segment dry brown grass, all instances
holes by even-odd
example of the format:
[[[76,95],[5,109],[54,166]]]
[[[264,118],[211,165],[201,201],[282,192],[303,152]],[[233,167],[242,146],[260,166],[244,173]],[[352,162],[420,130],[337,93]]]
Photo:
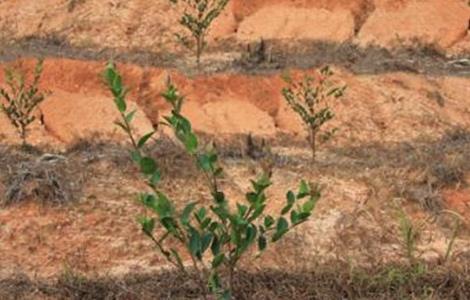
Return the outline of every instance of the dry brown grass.
[[[391,265],[366,269],[356,269],[340,263],[333,263],[326,266],[320,266],[314,271],[299,273],[293,273],[270,270],[253,273],[239,270],[235,286],[236,299],[429,299],[466,299],[470,293],[470,271],[467,266],[458,266],[446,267],[435,265],[419,265],[413,266]],[[68,271],[54,281],[35,280],[20,274],[5,280],[0,280],[0,299],[90,299],[200,299],[197,285],[187,280],[175,272],[168,271],[150,274],[129,274],[121,277],[105,276],[87,277]]]
[[[248,46],[231,39],[223,39],[207,48],[207,52],[211,58],[206,61],[202,67],[201,73],[233,72],[262,74],[276,72],[285,68],[294,68],[307,69],[330,65],[340,66],[358,74],[374,74],[399,71],[426,74],[457,76],[465,76],[468,72],[468,67],[461,67],[448,63],[453,60],[467,57],[469,53],[462,53],[451,58],[445,56],[437,46],[432,44],[424,44],[417,41],[410,45],[398,45],[394,48],[388,49],[377,46],[362,47],[349,42],[339,44],[325,41],[300,40],[295,42],[291,41],[286,42],[271,40],[265,41],[265,53],[248,50]],[[112,57],[117,61],[132,63],[144,66],[153,66],[161,68],[177,68],[189,74],[194,74],[194,68],[189,64],[183,52],[168,51],[166,47],[149,49],[144,48],[121,50],[92,46],[82,47],[72,46],[68,41],[65,32],[55,32],[42,37],[32,36],[17,40],[12,40],[8,34],[0,40],[6,42],[0,53],[0,60],[10,60],[23,56],[59,57],[86,60],[106,60]],[[224,57],[219,54],[228,52],[237,54]],[[76,0],[70,2],[81,2]]]
[[[369,186],[373,186],[376,190],[383,189],[388,190],[390,197],[400,197],[415,202],[429,212],[438,213],[442,207],[441,191],[446,188],[458,188],[468,184],[465,180],[465,175],[470,173],[470,132],[457,128],[436,139],[424,138],[409,142],[389,144],[367,144],[356,147],[328,147],[324,154],[326,158],[318,161],[315,173],[346,179],[362,180]],[[275,156],[276,167],[292,169],[308,174],[311,170],[303,163],[307,157],[291,155],[293,156]],[[274,142],[283,147],[308,147],[305,143],[300,142],[294,143],[285,137]]]
[[[2,158],[0,161],[0,166],[4,171],[0,177],[4,190],[3,196],[0,201],[0,206],[7,206],[30,200],[37,201],[44,204],[52,204],[52,205],[69,203],[79,199],[84,175],[83,173],[78,171],[77,165],[73,165],[66,157],[59,154],[44,153],[38,149],[30,147],[7,147],[3,146],[1,149]]]

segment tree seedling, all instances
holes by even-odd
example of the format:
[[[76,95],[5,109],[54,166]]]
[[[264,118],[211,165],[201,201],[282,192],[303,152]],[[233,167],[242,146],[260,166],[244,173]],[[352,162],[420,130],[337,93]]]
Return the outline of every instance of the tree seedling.
[[[182,202],[173,199],[159,188],[162,174],[155,159],[145,154],[144,147],[154,132],[150,132],[138,138],[134,136],[131,126],[135,111],[128,111],[128,106],[125,99],[127,90],[122,86],[122,79],[114,65],[110,63],[105,70],[105,78],[114,98],[115,104],[121,115],[121,120],[118,124],[126,133],[132,145],[131,157],[138,167],[150,191],[142,191],[139,195],[139,200],[149,211],[149,215],[139,217],[138,220],[145,235],[149,237],[159,251],[167,261],[198,284],[205,300],[210,293],[219,299],[230,299],[233,294],[235,271],[240,260],[255,248],[260,254],[271,244],[280,241],[291,229],[309,220],[320,196],[320,191],[317,186],[301,181],[297,192],[290,191],[286,192],[286,203],[278,215],[268,214],[269,199],[266,191],[272,184],[270,174],[262,174],[255,180],[251,180],[251,189],[245,194],[245,201],[234,203],[228,199],[220,184],[220,180],[223,175],[223,170],[219,163],[217,153],[212,149],[201,147],[198,137],[193,131],[191,123],[181,112],[184,99],[179,93],[177,88],[170,83],[162,96],[170,105],[172,109],[170,115],[164,117],[164,125],[170,127],[186,152],[193,160],[206,179],[210,200],[204,203],[188,201],[182,210],[176,209],[176,203]]]
[[[333,84],[329,78],[334,74],[328,66],[321,69],[315,78],[311,76],[306,76],[299,82],[295,81],[288,75],[284,76],[284,80],[288,83],[287,87],[283,88],[282,93],[289,106],[300,116],[308,132],[308,140],[312,154],[312,162],[315,162],[317,146],[317,141],[320,136],[323,142],[329,139],[333,136],[337,129],[325,132],[321,132],[321,128],[329,121],[334,118],[334,114],[330,106],[332,101],[343,96],[346,86],[338,86]]]
[[[170,2],[176,5],[181,4],[183,11],[179,22],[189,33],[189,35],[177,34],[176,35],[181,44],[191,50],[195,51],[197,65],[200,66],[201,56],[206,46],[206,36],[213,22],[222,12],[230,0],[170,0]]]
[[[26,145],[27,139],[27,131],[28,127],[36,118],[35,113],[38,108],[38,105],[47,97],[45,92],[40,91],[39,84],[43,68],[43,60],[38,60],[34,70],[33,79],[29,85],[26,81],[26,75],[18,70],[11,68],[5,68],[5,80],[9,88],[8,90],[0,88],[0,94],[4,100],[2,103],[0,100],[0,108],[6,115],[13,126],[17,129],[23,145]]]

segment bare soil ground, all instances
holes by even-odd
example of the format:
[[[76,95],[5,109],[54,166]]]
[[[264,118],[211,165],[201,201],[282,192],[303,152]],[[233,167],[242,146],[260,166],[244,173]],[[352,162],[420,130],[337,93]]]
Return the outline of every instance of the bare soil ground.
[[[274,164],[274,186],[270,194],[275,208],[283,206],[282,191],[295,185],[300,178],[318,181],[327,187],[313,222],[296,232],[280,245],[271,249],[260,259],[246,259],[241,270],[239,299],[284,299],[292,296],[298,299],[338,299],[341,295],[353,299],[382,299],[399,298],[410,293],[420,296],[431,295],[437,299],[465,299],[470,283],[468,278],[470,198],[467,191],[465,177],[470,171],[469,157],[470,133],[458,129],[437,140],[420,140],[407,143],[372,145],[344,148],[329,147],[321,152],[321,160],[313,170],[305,162],[309,156],[303,139],[282,135],[267,141],[274,149],[266,153],[262,148],[248,149],[245,135],[229,137],[217,143],[227,174],[223,185],[233,199],[241,199],[247,183],[246,178],[252,177],[267,159]],[[67,172],[74,174],[82,196],[77,200],[58,206],[49,203],[41,204],[42,195],[33,193],[30,198],[4,208],[0,213],[1,234],[0,239],[2,274],[2,299],[155,299],[182,299],[197,297],[197,288],[174,272],[164,273],[165,261],[155,253],[135,222],[135,217],[144,212],[141,206],[132,200],[142,184],[138,178],[138,172],[129,160],[126,146],[108,142],[101,142],[97,139],[78,141],[65,152],[58,153],[66,158]],[[163,189],[183,205],[186,199],[207,200],[201,175],[178,145],[167,137],[148,148],[159,160],[164,174]],[[403,206],[416,224],[426,222],[420,233],[418,255],[423,262],[418,266],[408,266],[399,230],[396,205]],[[12,147],[3,147],[1,164],[2,170],[16,170],[19,164],[39,159],[45,150],[27,151]],[[444,260],[446,247],[455,225],[453,216],[443,213],[448,208],[463,215],[463,222],[449,261]],[[4,188],[9,186],[9,173],[2,173]],[[255,145],[260,146],[262,141],[255,138]],[[205,135],[206,140],[215,138]]]
[[[258,258],[248,256],[237,271],[235,299],[469,299],[470,291],[470,70],[467,24],[467,9],[447,23],[446,16],[462,7],[464,1],[452,0],[452,12],[437,0],[426,2],[373,0],[335,1],[237,1],[216,29],[200,69],[195,68],[194,59],[172,41],[174,16],[165,1],[153,7],[145,1],[85,1],[67,6],[65,1],[49,0],[44,2],[0,1],[0,17],[1,66],[17,66],[31,71],[34,57],[46,57],[41,87],[53,92],[41,106],[41,122],[33,123],[29,137],[32,146],[21,148],[13,126],[0,114],[0,299],[199,299],[198,286],[171,269],[141,232],[135,217],[145,213],[135,194],[146,187],[129,158],[129,148],[113,124],[116,118],[111,98],[99,75],[108,59],[116,60],[131,91],[129,97],[138,110],[135,127],[143,133],[155,126],[168,109],[160,97],[164,83],[170,76],[187,98],[184,111],[205,143],[214,140],[225,171],[222,185],[231,202],[242,201],[252,179],[267,165],[273,168],[273,184],[268,193],[273,211],[282,209],[286,190],[295,188],[301,179],[319,183],[324,191],[313,218]],[[302,124],[284,103],[280,91],[284,84],[280,77],[286,71],[299,76],[327,64],[332,66],[338,81],[349,86],[344,98],[335,108],[336,116],[331,125],[340,129],[330,142],[320,146],[316,164],[312,166]],[[169,133],[163,129],[147,149],[160,163],[163,175],[162,188],[182,207],[189,201],[208,202],[209,196],[201,174]],[[338,10],[351,14],[351,28],[337,27],[352,35],[344,40],[299,40],[294,36],[300,28],[289,9],[311,9],[315,13],[335,17]],[[414,9],[436,21],[435,27],[411,19],[399,33],[408,43],[364,45],[358,41],[364,29],[373,30],[374,14],[387,14],[387,20],[393,24],[395,13],[405,15]],[[276,3],[292,29],[284,40],[259,40],[254,33],[249,40],[241,41],[238,29],[251,24],[264,24],[256,13]],[[402,211],[409,217],[417,234],[415,260],[409,261],[400,224]],[[336,30],[333,19],[323,30]],[[6,85],[0,73],[0,86]]]

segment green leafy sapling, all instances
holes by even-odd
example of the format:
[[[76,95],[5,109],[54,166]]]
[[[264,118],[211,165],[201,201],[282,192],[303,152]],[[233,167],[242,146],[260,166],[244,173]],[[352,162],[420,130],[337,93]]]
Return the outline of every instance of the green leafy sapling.
[[[321,69],[319,73],[314,77],[310,76],[306,76],[299,82],[295,81],[289,76],[284,76],[284,80],[288,83],[288,86],[282,89],[282,93],[289,106],[300,116],[308,132],[308,140],[312,154],[312,161],[315,161],[318,139],[325,141],[332,137],[337,129],[321,132],[321,128],[329,121],[335,117],[330,105],[332,101],[343,96],[346,86],[339,86],[334,84],[330,79],[333,73],[328,66]]]
[[[315,186],[302,181],[297,192],[289,191],[286,195],[286,203],[279,215],[268,214],[266,209],[269,203],[266,191],[272,184],[270,174],[263,174],[251,182],[251,190],[246,193],[245,201],[231,206],[220,184],[220,180],[223,175],[223,170],[219,163],[217,154],[213,148],[202,147],[197,136],[193,131],[191,123],[181,112],[184,99],[179,93],[176,87],[170,83],[162,96],[172,108],[170,115],[164,117],[163,124],[170,127],[179,141],[207,180],[210,198],[209,204],[187,201],[183,210],[177,210],[175,203],[182,203],[173,199],[159,188],[160,174],[157,162],[144,153],[144,146],[153,132],[136,139],[131,128],[133,112],[128,112],[125,98],[126,90],[122,85],[121,77],[113,64],[108,64],[105,73],[106,81],[114,97],[115,104],[121,115],[120,127],[126,132],[133,147],[131,155],[144,177],[151,191],[139,193],[139,200],[150,212],[151,216],[142,216],[138,219],[144,233],[152,240],[156,247],[169,263],[186,275],[193,278],[203,292],[204,299],[210,293],[221,299],[231,299],[235,272],[240,259],[256,246],[260,254],[272,243],[279,241],[290,230],[308,220],[311,216],[316,204],[320,197],[320,190]],[[193,272],[187,271],[190,266]]]
[[[206,37],[210,27],[213,22],[222,12],[230,0],[171,0],[169,1],[176,5],[180,3],[183,10],[179,22],[189,33],[189,35],[184,35],[178,34],[176,35],[178,39],[183,45],[189,49],[194,49],[196,56],[197,65],[199,66],[202,53],[206,46]],[[192,38],[193,42],[190,41]]]
[[[39,87],[40,80],[43,68],[43,60],[38,60],[34,70],[32,81],[31,83],[26,83],[26,75],[22,72],[13,68],[5,68],[4,70],[6,83],[9,89],[7,90],[0,87],[0,95],[3,101],[0,101],[0,108],[6,115],[12,124],[17,130],[24,146],[26,144],[27,136],[27,128],[36,118],[35,114],[39,104],[45,99],[46,93],[40,90]]]

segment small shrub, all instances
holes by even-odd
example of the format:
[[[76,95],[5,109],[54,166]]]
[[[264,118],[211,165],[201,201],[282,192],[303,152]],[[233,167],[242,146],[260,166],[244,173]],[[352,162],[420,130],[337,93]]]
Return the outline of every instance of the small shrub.
[[[203,291],[204,299],[209,291],[221,299],[229,299],[233,291],[234,273],[241,258],[256,244],[260,253],[264,251],[269,244],[277,242],[290,230],[308,220],[320,196],[320,192],[317,187],[302,181],[297,193],[290,191],[286,193],[286,204],[279,215],[275,216],[265,213],[268,203],[267,189],[272,183],[269,174],[263,174],[257,179],[251,181],[253,189],[246,194],[246,202],[231,206],[219,182],[224,173],[218,162],[218,155],[211,147],[205,149],[199,145],[199,140],[193,131],[190,121],[181,114],[184,97],[179,95],[177,88],[170,83],[162,96],[172,107],[171,115],[164,117],[164,124],[170,127],[188,154],[205,176],[211,197],[209,204],[188,201],[183,210],[177,211],[176,202],[158,188],[161,176],[156,160],[144,154],[144,146],[154,133],[153,131],[137,139],[133,134],[131,128],[134,112],[128,111],[125,98],[127,90],[122,86],[122,79],[113,64],[109,64],[105,72],[106,81],[114,97],[115,104],[122,117],[118,125],[126,132],[133,147],[131,154],[133,160],[138,166],[152,192],[142,192],[139,196],[140,201],[155,216],[143,216],[138,219],[143,231],[149,237],[166,260],[190,278],[195,273],[194,279]],[[194,272],[190,272],[182,259],[189,256]],[[226,270],[229,276],[224,281],[221,275],[222,270]]]
[[[183,12],[181,17],[179,23],[189,31],[190,36],[177,34],[177,38],[183,45],[189,49],[194,49],[198,66],[200,65],[200,58],[206,46],[206,37],[209,29],[212,23],[221,13],[230,0],[169,0],[174,4],[182,3],[183,8]],[[191,39],[195,40],[192,42],[189,40]]]
[[[308,131],[308,140],[312,154],[312,161],[315,161],[317,145],[317,140],[320,136],[324,142],[327,140],[335,133],[336,129],[324,132],[320,132],[322,126],[333,118],[334,114],[330,107],[330,103],[333,99],[337,99],[343,96],[346,86],[336,86],[329,80],[333,73],[329,67],[323,67],[316,78],[309,76],[305,76],[302,81],[298,82],[294,81],[288,75],[283,78],[289,85],[282,90],[283,95],[288,104],[301,118]]]
[[[30,84],[26,83],[26,75],[18,70],[8,68],[4,69],[6,82],[10,91],[0,88],[0,94],[6,102],[0,104],[0,108],[6,115],[10,121],[17,129],[24,145],[26,144],[27,132],[28,126],[36,119],[35,112],[39,105],[45,98],[45,93],[39,90],[39,83],[43,68],[43,60],[38,60],[34,71],[32,83]]]

